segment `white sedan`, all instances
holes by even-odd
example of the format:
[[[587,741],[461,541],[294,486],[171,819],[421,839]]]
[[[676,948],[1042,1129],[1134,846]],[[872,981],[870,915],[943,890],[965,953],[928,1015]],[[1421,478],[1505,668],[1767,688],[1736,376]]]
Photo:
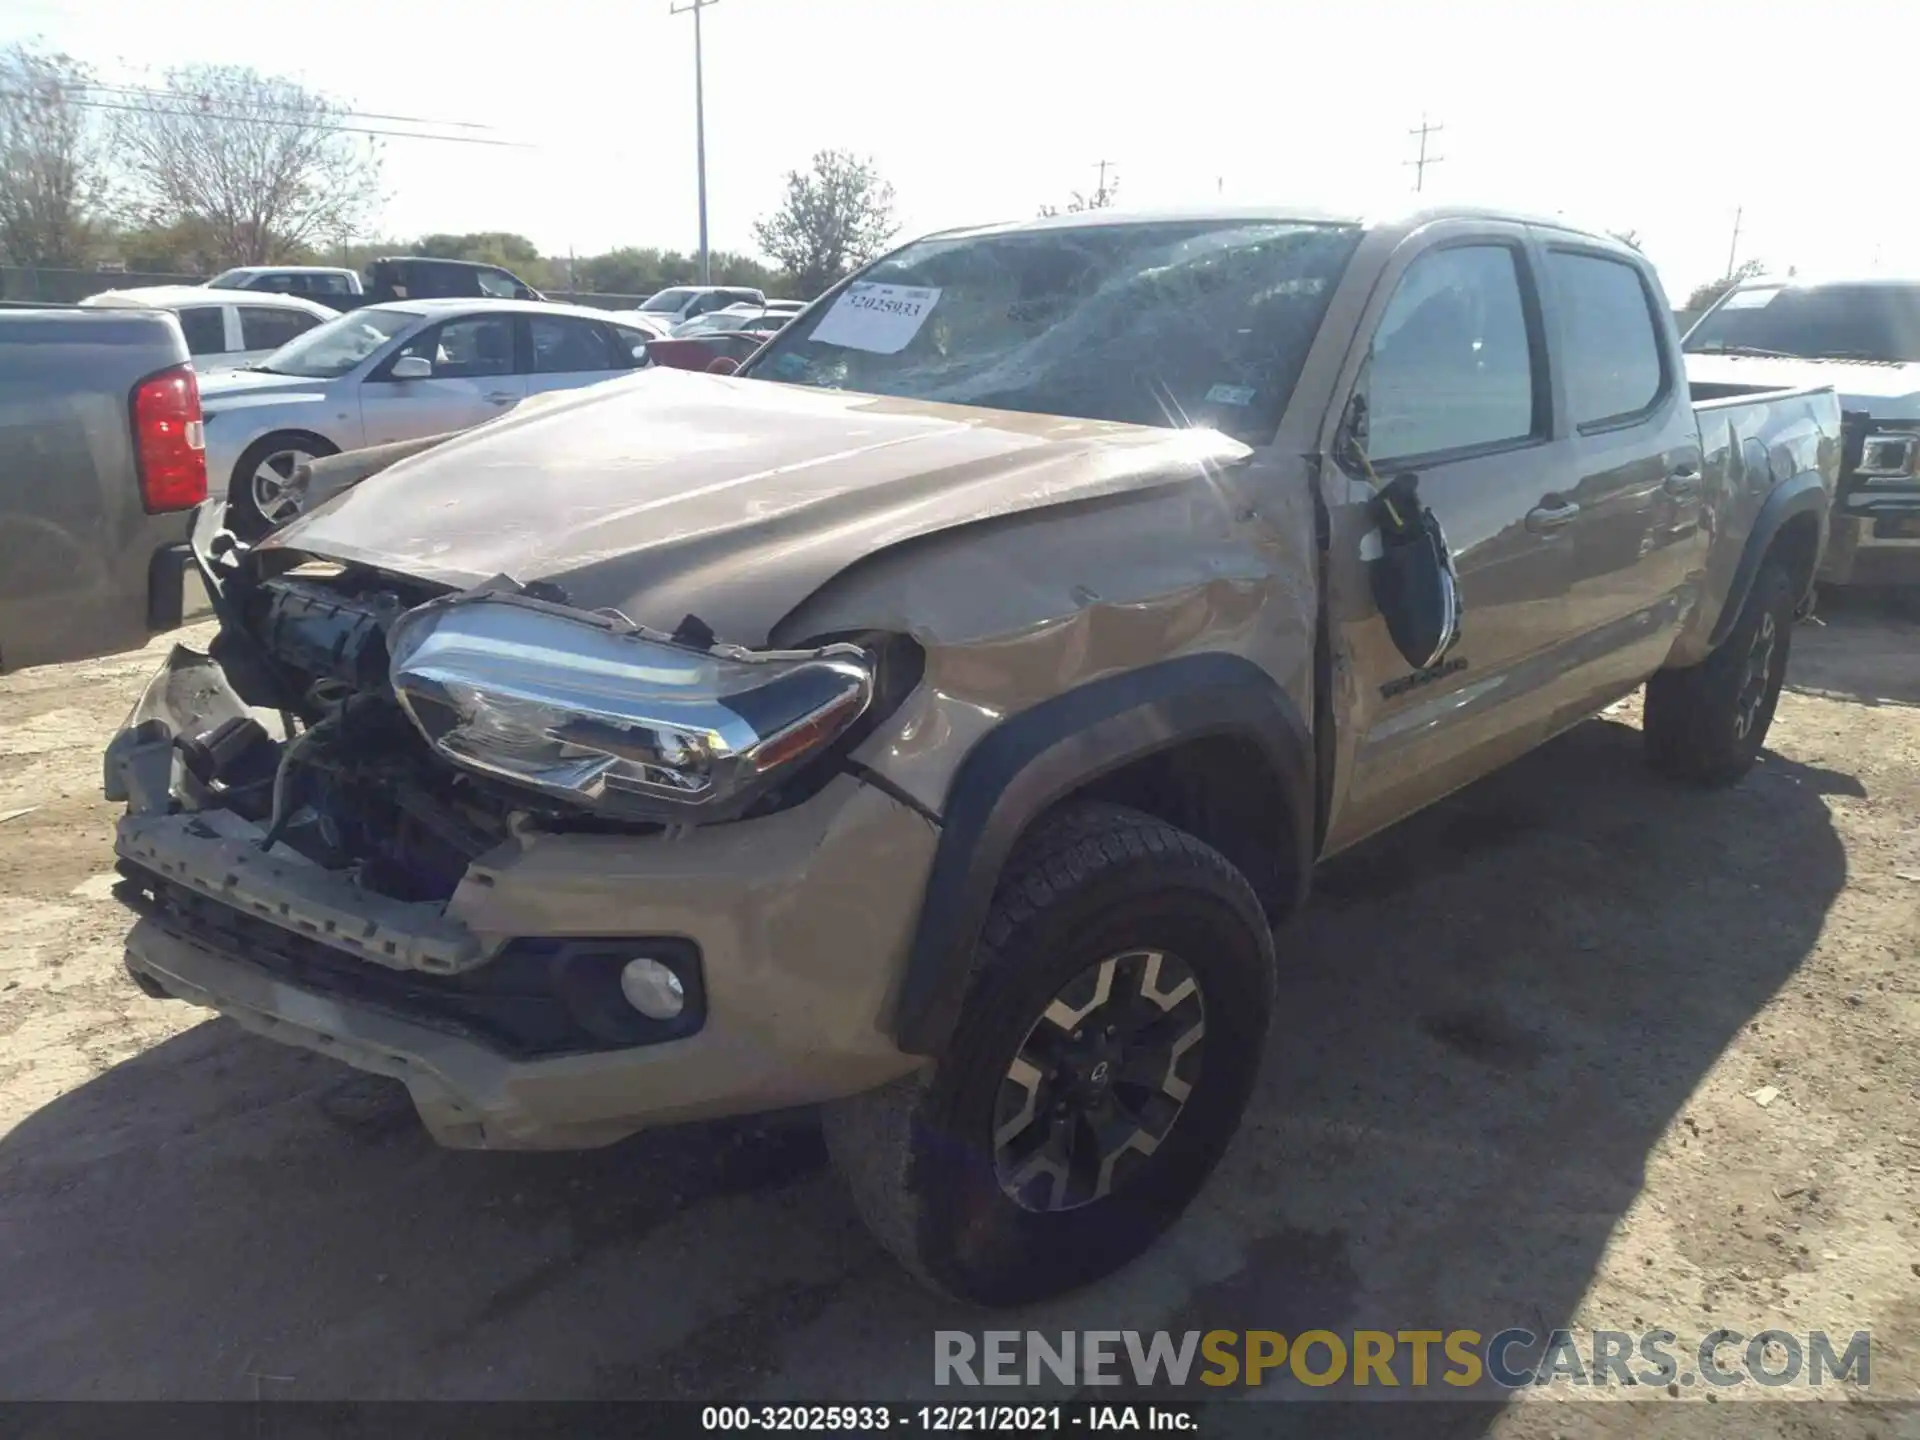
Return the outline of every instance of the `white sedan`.
[[[196,285],[172,285],[109,290],[79,301],[83,307],[157,309],[171,310],[179,319],[195,370],[201,373],[243,365],[264,358],[293,339],[338,316],[339,311],[304,297],[266,292],[238,292],[215,290]]]
[[[656,330],[628,314],[541,302],[466,298],[393,302],[349,312],[299,337],[251,368],[210,376],[200,384],[210,490],[228,493],[230,524],[249,536],[291,518],[299,504],[288,487],[297,465],[344,450],[463,430],[506,413],[527,396],[590,385],[642,368]]]

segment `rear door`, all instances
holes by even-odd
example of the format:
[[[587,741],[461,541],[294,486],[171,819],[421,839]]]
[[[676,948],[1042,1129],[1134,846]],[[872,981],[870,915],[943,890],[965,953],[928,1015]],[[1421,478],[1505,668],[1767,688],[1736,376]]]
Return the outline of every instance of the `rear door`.
[[[1335,414],[1348,414],[1353,393],[1366,398],[1365,460],[1343,462],[1346,504],[1336,504],[1331,544],[1377,555],[1378,536],[1366,508],[1373,484],[1410,471],[1447,536],[1463,602],[1460,640],[1435,670],[1415,672],[1394,646],[1370,592],[1371,567],[1338,559],[1330,566],[1330,615],[1360,685],[1352,700],[1354,750],[1343,770],[1354,777],[1327,843],[1337,849],[1494,768],[1535,743],[1543,735],[1565,622],[1566,578],[1573,542],[1572,480],[1554,436],[1552,385],[1536,254],[1523,227],[1461,221],[1425,227],[1401,246],[1369,304]]]
[[[238,350],[240,342],[237,318],[231,315],[231,307],[220,304],[181,305],[175,309],[195,368],[201,371],[218,368],[231,363],[230,353]]]
[[[1699,434],[1678,357],[1672,351],[1669,326],[1658,319],[1664,302],[1642,267],[1629,257],[1577,239],[1543,236],[1550,339],[1570,431],[1566,438],[1574,479],[1568,496],[1578,507],[1569,559],[1567,620],[1572,662],[1564,720],[1589,712],[1641,682],[1668,654],[1707,560]]]
[[[456,317],[421,332],[377,365],[359,389],[368,445],[464,430],[506,412],[526,394],[525,376],[515,372],[514,314],[500,313]],[[425,358],[433,367],[431,378],[396,380],[391,371],[402,357]]]
[[[321,323],[320,317],[292,308],[243,304],[236,307],[241,331],[240,342],[241,354],[233,358],[239,363],[250,363],[264,358],[292,339]]]
[[[594,384],[634,368],[635,362],[628,348],[617,347],[611,327],[587,318],[564,315],[531,315],[521,317],[527,338],[526,361],[526,394],[537,394]]]

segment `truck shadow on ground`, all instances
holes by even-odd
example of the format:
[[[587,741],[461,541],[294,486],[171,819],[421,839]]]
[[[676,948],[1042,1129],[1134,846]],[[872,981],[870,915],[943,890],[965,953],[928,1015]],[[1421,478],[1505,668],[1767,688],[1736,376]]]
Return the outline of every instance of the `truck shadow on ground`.
[[[1214,1183],[1167,1242],[1109,1283],[1003,1319],[942,1303],[908,1283],[868,1240],[825,1167],[817,1131],[787,1119],[672,1130],[586,1155],[462,1155],[433,1148],[395,1087],[210,1022],[108,1071],[43,1108],[0,1142],[1,1395],[120,1397],[889,1397],[930,1394],[935,1328],[1128,1329],[1552,1328],[1573,1315],[1619,1220],[1637,1197],[1648,1153],[1681,1117],[1704,1074],[1808,954],[1847,870],[1822,794],[1860,792],[1852,778],[1770,756],[1739,789],[1707,795],[1667,788],[1643,773],[1637,730],[1597,720],[1328,867],[1309,913],[1284,934],[1280,1020],[1245,1130]],[[1479,1434],[1490,1412],[1454,1405],[1421,1415],[1421,1434]],[[1595,1323],[1686,1328],[1700,1317],[1650,1311]],[[1368,1405],[1353,1422],[1376,1434],[1383,1413]],[[1327,1434],[1334,1419],[1316,1407],[1311,1433]]]

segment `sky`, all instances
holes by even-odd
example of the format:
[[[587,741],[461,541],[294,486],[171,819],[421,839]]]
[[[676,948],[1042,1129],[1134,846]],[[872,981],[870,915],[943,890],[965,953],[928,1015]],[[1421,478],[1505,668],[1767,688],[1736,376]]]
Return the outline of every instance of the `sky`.
[[[1534,0],[1346,0],[1338,5],[1239,0],[719,0],[704,11],[709,217],[713,248],[752,250],[752,222],[778,205],[784,175],[828,146],[870,157],[895,188],[903,237],[953,225],[1019,218],[1093,187],[1104,158],[1127,208],[1225,201],[1387,213],[1421,204],[1492,203],[1639,235],[1673,299],[1751,257],[1775,271],[1920,273],[1920,188],[1909,175],[1918,120],[1909,77],[1920,36],[1920,2],[1852,0]],[[110,83],[139,83],[165,66],[198,61],[246,64],[320,88],[360,109],[483,126],[514,148],[385,139],[380,237],[501,229],[527,234],[548,255],[642,244],[692,251],[697,244],[693,23],[663,0],[494,0],[484,6],[336,0],[323,6],[176,0],[157,6],[87,0],[0,0],[0,42],[33,38],[92,62]],[[1422,195],[1413,194],[1414,126],[1436,123]]]

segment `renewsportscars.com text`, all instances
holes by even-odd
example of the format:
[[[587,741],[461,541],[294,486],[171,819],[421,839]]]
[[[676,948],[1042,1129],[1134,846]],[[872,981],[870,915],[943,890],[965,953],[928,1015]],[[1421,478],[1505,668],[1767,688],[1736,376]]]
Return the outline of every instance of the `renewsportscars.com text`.
[[[1105,1385],[1230,1387],[1281,1384],[1462,1390],[1489,1384],[1510,1390],[1528,1386],[1683,1388],[1869,1386],[1871,1375],[1871,1338],[1864,1330],[1841,1335],[1765,1330],[1753,1335],[1719,1328],[1689,1342],[1667,1328],[1640,1332],[1554,1329],[1543,1338],[1521,1327],[1484,1334],[1478,1330],[1229,1331],[934,1332],[934,1379],[939,1386]]]

